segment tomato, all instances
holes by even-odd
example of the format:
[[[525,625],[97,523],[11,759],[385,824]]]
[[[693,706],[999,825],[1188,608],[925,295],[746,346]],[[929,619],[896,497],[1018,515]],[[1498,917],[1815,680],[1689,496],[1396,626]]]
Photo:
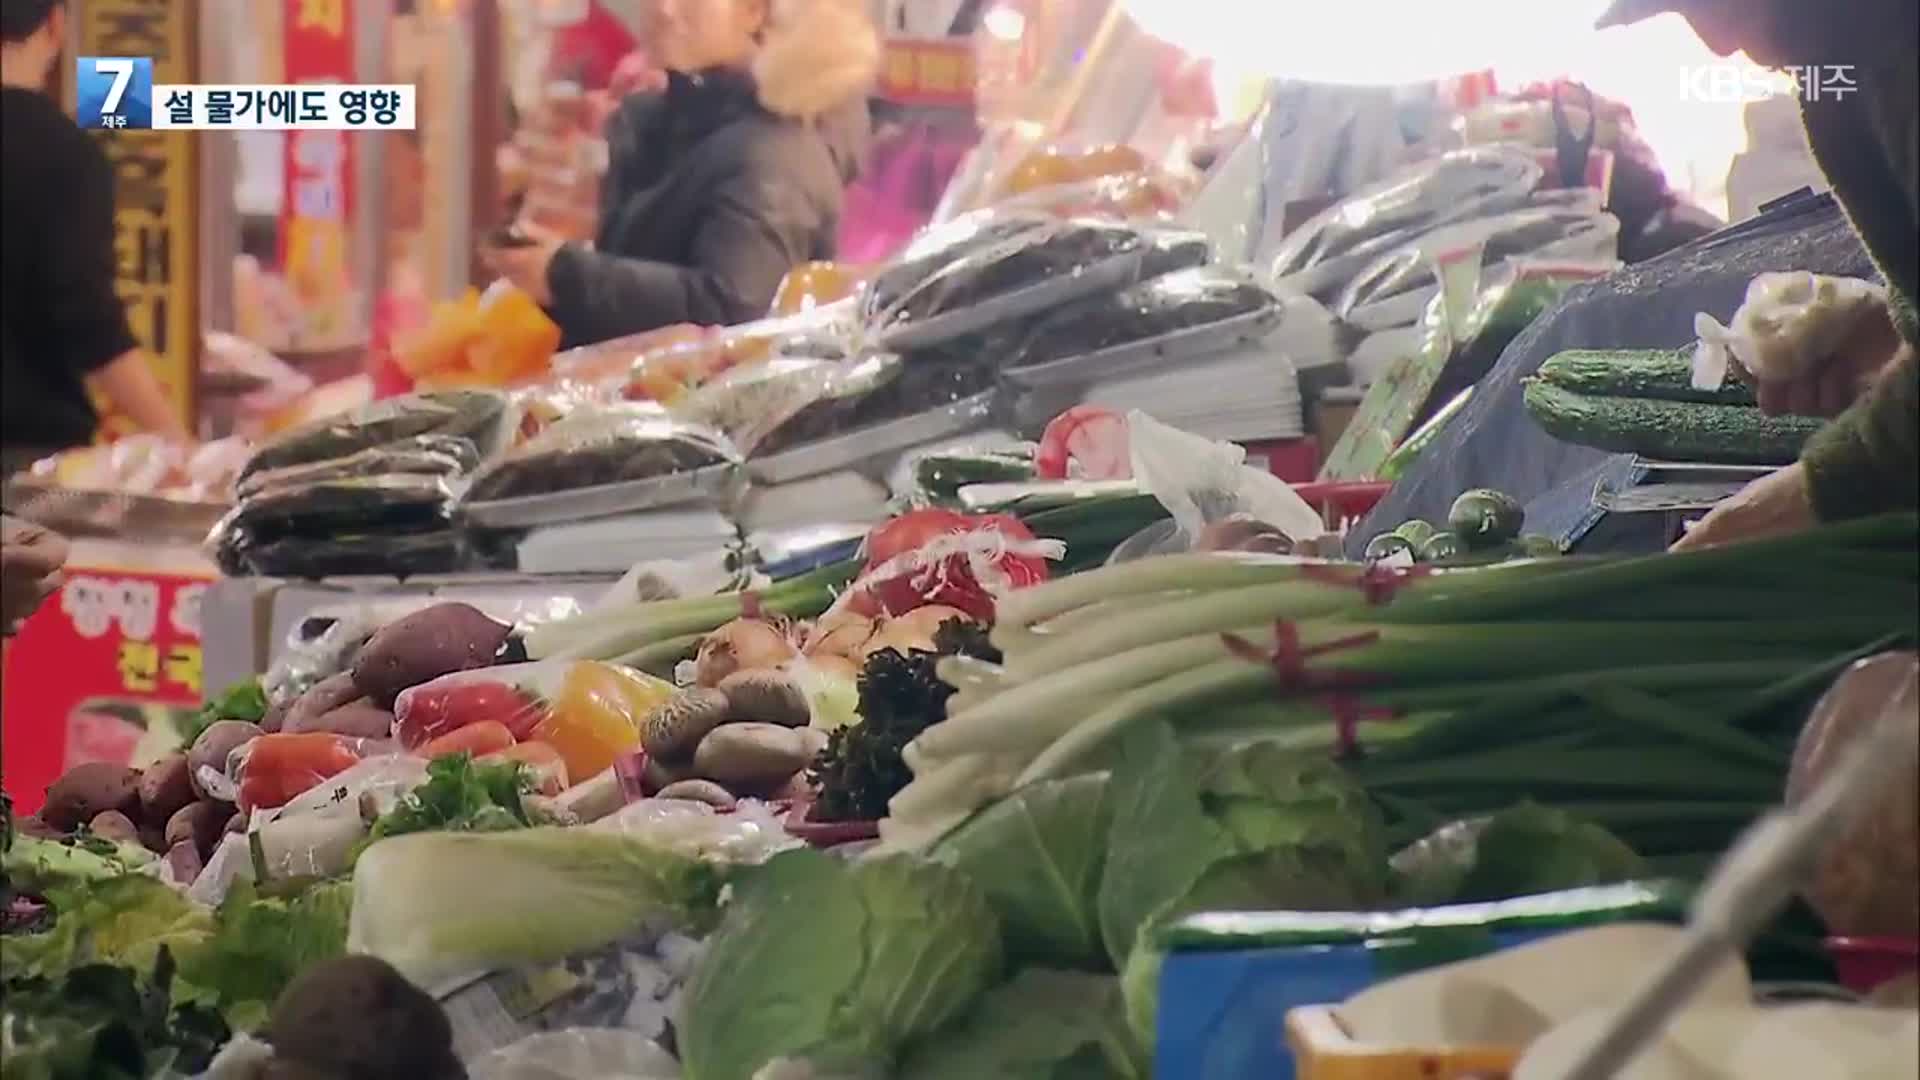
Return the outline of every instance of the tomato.
[[[1119,480],[1131,478],[1131,463],[1126,420],[1120,414],[1095,406],[1082,405],[1071,408],[1056,416],[1044,429],[1035,460],[1037,474],[1045,479]]]
[[[546,743],[538,741],[527,741],[506,749],[486,754],[476,760],[492,763],[513,761],[525,765],[534,781],[536,792],[545,795],[556,795],[568,788],[570,780],[565,760],[557,749]]]
[[[396,736],[405,748],[414,749],[470,724],[491,721],[503,724],[519,739],[527,738],[546,712],[538,699],[505,682],[468,679],[446,680],[445,685],[427,684],[406,692],[396,704]]]
[[[488,720],[465,725],[432,740],[420,747],[418,753],[429,760],[465,751],[478,757],[511,749],[517,743],[513,733],[501,722]]]
[[[930,565],[904,570],[887,566],[902,557],[929,550],[933,544],[978,534],[982,550],[991,550],[992,538],[983,534],[995,534],[1010,547],[1034,543],[1035,536],[1019,519],[1006,514],[968,515],[939,509],[912,512],[879,527],[869,536],[866,571],[848,601],[849,609],[869,617],[902,615],[927,605],[951,606],[980,621],[991,622],[995,613],[994,592],[1041,583],[1048,578],[1045,560],[1038,555],[1006,552],[993,556],[994,581],[991,588],[976,576],[973,558],[966,552],[955,552]]]
[[[334,776],[351,768],[362,759],[353,740],[328,732],[276,733],[259,736],[249,743],[240,772],[238,808],[246,812],[264,808],[277,808]]]

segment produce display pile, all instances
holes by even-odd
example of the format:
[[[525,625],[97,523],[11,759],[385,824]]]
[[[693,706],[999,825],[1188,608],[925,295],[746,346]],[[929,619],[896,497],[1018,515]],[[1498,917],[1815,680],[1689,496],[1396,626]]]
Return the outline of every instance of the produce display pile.
[[[1266,552],[1310,545],[1245,519],[1207,530],[1193,550],[1103,566],[1106,552],[1165,513],[1152,498],[1116,493],[1008,515],[916,510],[873,531],[857,560],[748,592],[619,606],[517,628],[461,604],[438,604],[384,625],[297,681],[275,674],[214,700],[186,749],[139,772],[87,765],[60,779],[37,814],[9,823],[3,1036],[24,1077],[193,1076],[219,1053],[372,1076],[488,1076],[562,1031],[634,1043],[692,1080],[745,1080],[775,1061],[902,1076],[1149,1076],[1163,927],[1192,912],[1243,909],[1350,912],[1486,901],[1617,882],[1691,879],[1780,796],[1809,705],[1857,658],[1913,646],[1917,519],[1904,514],[1722,549],[1630,560],[1515,557],[1522,522],[1496,493],[1465,494],[1448,525],[1471,543],[1464,561],[1417,562],[1398,549],[1361,564]],[[509,999],[523,1002],[505,1033],[474,1022]],[[1905,912],[1911,895],[1865,905],[1845,909]]]

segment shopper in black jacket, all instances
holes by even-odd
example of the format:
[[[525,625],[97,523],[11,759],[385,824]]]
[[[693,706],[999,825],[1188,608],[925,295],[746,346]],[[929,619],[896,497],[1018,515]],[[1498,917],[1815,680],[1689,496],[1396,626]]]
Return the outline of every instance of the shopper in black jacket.
[[[764,315],[785,273],[802,262],[833,258],[844,187],[855,175],[870,131],[865,98],[878,66],[878,41],[859,0],[652,0],[650,46],[671,75],[666,92],[629,97],[608,124],[609,160],[596,242],[592,249],[535,235],[527,246],[490,248],[489,265],[540,301],[563,329],[567,347],[678,324],[729,325]]]

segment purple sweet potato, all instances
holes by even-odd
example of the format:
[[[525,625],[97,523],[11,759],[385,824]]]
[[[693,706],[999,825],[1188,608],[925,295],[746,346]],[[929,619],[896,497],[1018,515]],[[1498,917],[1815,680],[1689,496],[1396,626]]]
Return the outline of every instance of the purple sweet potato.
[[[296,699],[286,712],[280,730],[287,732],[322,730],[311,725],[322,715],[363,697],[350,673],[341,672],[321,680]]]
[[[118,811],[132,821],[140,817],[139,772],[123,766],[95,762],[81,764],[69,770],[50,786],[40,815],[46,824],[63,834],[72,832],[101,814],[110,811]]]
[[[166,850],[171,852],[183,843],[190,842],[203,860],[209,857],[223,835],[229,815],[221,805],[208,801],[201,801],[183,808],[170,818],[166,826],[164,837]]]
[[[100,838],[123,844],[137,845],[141,843],[139,829],[130,818],[118,811],[110,810],[95,816],[88,824],[89,831]]]
[[[196,792],[202,797],[207,797],[207,793],[202,785],[201,770],[206,767],[224,775],[231,752],[263,734],[260,727],[243,721],[219,721],[207,727],[195,742],[189,753],[190,776]]]
[[[139,786],[143,820],[164,823],[182,808],[194,801],[198,796],[191,779],[188,754],[176,752],[162,757],[142,771]]]
[[[298,728],[290,724],[285,730],[290,733],[305,732],[324,732],[357,738],[385,740],[392,737],[393,714],[365,699],[358,699],[305,721]]]
[[[352,677],[362,694],[378,706],[390,709],[401,691],[450,673],[490,665],[512,629],[465,603],[451,602],[434,605],[382,627],[361,649],[352,666]]]

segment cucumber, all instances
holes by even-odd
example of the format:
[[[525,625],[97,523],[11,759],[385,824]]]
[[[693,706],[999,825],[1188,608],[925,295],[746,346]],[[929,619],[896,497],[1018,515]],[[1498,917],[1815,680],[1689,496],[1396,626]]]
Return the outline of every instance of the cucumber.
[[[1537,378],[1560,389],[1594,396],[1640,398],[1681,402],[1753,406],[1757,403],[1751,385],[1731,377],[1717,390],[1700,390],[1692,386],[1692,349],[1678,350],[1576,350],[1558,353],[1540,365]]]
[[[1465,549],[1459,538],[1451,532],[1441,531],[1434,534],[1417,552],[1418,560],[1424,562],[1440,562],[1452,559],[1461,555]]]
[[[1518,502],[1504,493],[1488,489],[1476,489],[1464,493],[1454,501],[1448,515],[1449,529],[1468,550],[1489,550],[1518,539],[1524,522],[1524,514]]]
[[[1389,558],[1395,555],[1404,553],[1412,556],[1416,554],[1418,548],[1411,541],[1395,532],[1388,532],[1375,537],[1368,543],[1363,552],[1364,560],[1371,563]]]
[[[1675,402],[1644,398],[1602,397],[1575,393],[1532,378],[1523,389],[1527,410],[1546,432],[1565,442],[1665,461],[1722,464],[1785,465],[1797,459],[1807,440],[1825,423],[1820,419],[1801,417],[1769,417],[1756,408],[1735,405]]]
[[[1405,539],[1416,550],[1438,531],[1435,526],[1421,519],[1412,519],[1399,526],[1391,532]]]

